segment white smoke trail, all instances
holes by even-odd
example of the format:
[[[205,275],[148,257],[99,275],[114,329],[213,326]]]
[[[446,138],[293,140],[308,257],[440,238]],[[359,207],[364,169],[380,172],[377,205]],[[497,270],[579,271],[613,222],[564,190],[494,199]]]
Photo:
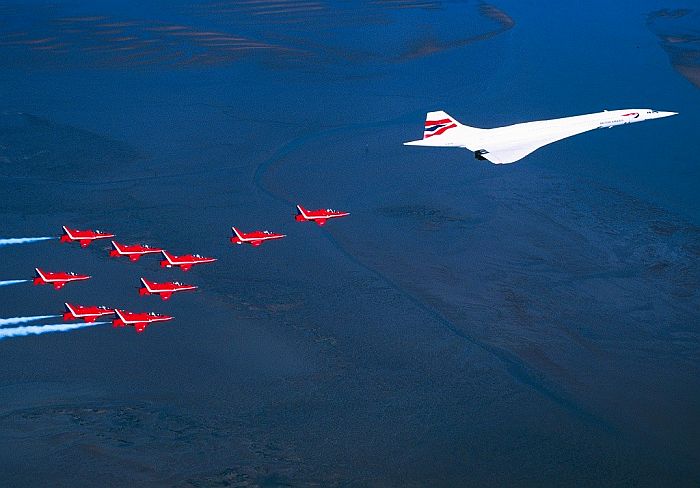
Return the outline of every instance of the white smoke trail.
[[[0,239],[0,247],[8,245],[30,243],[37,242],[46,240],[55,239],[55,237],[29,237],[25,238],[8,238]]]
[[[21,283],[29,281],[30,280],[23,279],[21,280],[10,280],[0,281],[0,286],[6,286]]]
[[[0,319],[0,327],[7,325],[13,325],[22,324],[34,321],[58,317],[58,315],[45,315],[43,316],[14,317],[12,318]]]
[[[0,340],[11,337],[25,336],[34,334],[37,335],[54,332],[64,332],[107,323],[108,322],[94,322],[92,323],[57,324],[38,326],[27,326],[4,329],[0,329]]]

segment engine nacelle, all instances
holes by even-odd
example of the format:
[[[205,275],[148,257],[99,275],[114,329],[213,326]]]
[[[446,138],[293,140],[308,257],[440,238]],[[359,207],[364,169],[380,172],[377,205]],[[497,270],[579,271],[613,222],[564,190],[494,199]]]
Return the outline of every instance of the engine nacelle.
[[[484,149],[481,149],[474,152],[475,159],[480,160],[487,160],[484,156],[484,155],[489,153],[490,152]]]

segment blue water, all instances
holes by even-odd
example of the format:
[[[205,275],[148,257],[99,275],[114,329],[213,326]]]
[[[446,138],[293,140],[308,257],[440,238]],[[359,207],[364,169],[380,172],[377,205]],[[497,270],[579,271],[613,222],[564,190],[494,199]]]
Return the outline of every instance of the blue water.
[[[163,270],[148,256],[136,263],[107,258],[109,243],[84,249],[55,240],[0,248],[4,280],[30,278],[35,266],[89,273],[94,278],[59,291],[23,283],[0,290],[0,317],[60,314],[64,301],[165,313],[177,317],[137,335],[131,330],[99,327],[58,334],[8,338],[0,343],[0,480],[11,486],[125,484],[168,486],[290,486],[659,485],[694,486],[700,478],[699,368],[700,256],[698,140],[700,90],[675,67],[660,36],[698,29],[691,18],[648,25],[648,13],[687,5],[654,1],[573,5],[499,2],[495,11],[470,2],[300,2],[149,3],[125,7],[119,2],[4,7],[0,31],[0,219],[3,237],[49,236],[65,225],[111,231],[124,241],[164,246],[177,254],[197,252],[220,260],[192,271]],[[589,133],[544,148],[516,164],[500,167],[477,161],[467,151],[404,147],[401,142],[420,138],[425,112],[443,109],[465,124],[486,127],[627,107],[679,111],[678,117]],[[198,292],[173,296],[168,302],[136,293],[140,277],[198,284]],[[352,215],[321,228],[292,219],[295,204],[349,210]],[[230,226],[286,232],[288,238],[256,248],[229,244]]]

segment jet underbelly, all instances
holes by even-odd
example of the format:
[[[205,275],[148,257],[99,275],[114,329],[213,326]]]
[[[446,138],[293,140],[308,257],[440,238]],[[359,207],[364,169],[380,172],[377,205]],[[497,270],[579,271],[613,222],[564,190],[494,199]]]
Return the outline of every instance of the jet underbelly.
[[[479,148],[482,157],[495,164],[507,164],[515,162],[525,157],[540,148],[557,141],[598,128],[597,122],[590,120],[578,120],[563,122],[555,120],[528,123],[495,129],[481,141],[483,147]]]

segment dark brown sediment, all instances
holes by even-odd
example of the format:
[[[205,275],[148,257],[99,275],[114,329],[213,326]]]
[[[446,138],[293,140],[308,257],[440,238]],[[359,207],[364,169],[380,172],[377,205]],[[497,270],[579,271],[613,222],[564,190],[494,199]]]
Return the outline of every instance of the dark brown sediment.
[[[697,33],[700,28],[700,11],[688,9],[664,9],[647,14],[647,25],[652,32],[657,35],[661,46],[667,54],[673,68],[695,86],[700,88],[700,37]]]

